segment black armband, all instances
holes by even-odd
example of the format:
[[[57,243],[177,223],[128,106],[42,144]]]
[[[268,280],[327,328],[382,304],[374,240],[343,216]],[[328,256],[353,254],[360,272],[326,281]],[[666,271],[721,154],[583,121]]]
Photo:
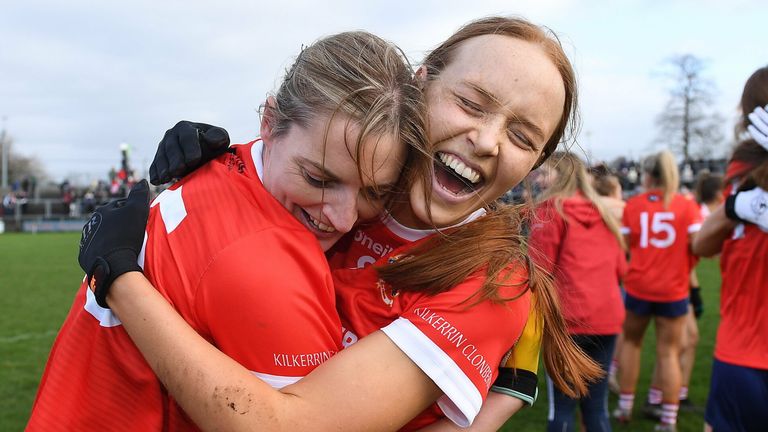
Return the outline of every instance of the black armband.
[[[744,223],[745,221],[739,217],[736,213],[735,208],[735,203],[737,194],[732,194],[727,197],[725,201],[724,207],[726,216],[730,219],[737,222]]]
[[[537,375],[530,371],[519,369],[500,367],[498,376],[490,390],[517,398],[521,400],[531,407],[537,398],[538,387],[537,389],[538,380]]]

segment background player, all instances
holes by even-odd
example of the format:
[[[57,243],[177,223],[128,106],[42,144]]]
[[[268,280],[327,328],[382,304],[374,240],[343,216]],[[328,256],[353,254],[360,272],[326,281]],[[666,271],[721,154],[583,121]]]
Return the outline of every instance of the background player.
[[[768,349],[768,316],[765,312],[768,277],[766,262],[768,255],[768,150],[768,114],[763,107],[768,105],[768,66],[753,72],[744,86],[740,106],[743,114],[736,126],[737,137],[741,139],[731,157],[726,174],[726,203],[713,213],[705,222],[693,245],[694,251],[703,256],[711,256],[719,253],[722,277],[720,310],[721,318],[718,329],[710,387],[705,416],[707,430],[733,430],[754,431],[763,430],[768,422]]]
[[[578,400],[568,397],[553,386],[551,380],[547,380],[549,404],[548,431],[576,431],[575,408],[580,407],[582,423],[587,431],[611,431],[607,402],[607,374],[617,336],[621,330],[625,313],[618,282],[626,271],[626,261],[619,219],[605,206],[592,186],[592,181],[582,161],[575,154],[558,152],[546,163],[556,172],[554,184],[544,191],[540,199],[531,233],[530,244],[532,255],[542,266],[554,275],[569,333],[579,347],[601,366],[605,376],[590,384],[588,394]]]
[[[697,321],[703,313],[703,304],[696,269],[699,257],[691,253],[689,257],[691,271],[690,276],[690,300],[689,309],[684,327],[680,353],[681,383],[679,397],[680,410],[695,412],[701,409],[688,398],[688,387],[695,362],[697,345],[699,340],[699,331]],[[721,176],[712,174],[707,171],[703,171],[698,176],[694,190],[694,197],[704,219],[722,204],[722,194],[723,184]],[[647,399],[644,409],[644,413],[647,417],[659,420],[661,416],[661,403],[662,399],[660,378],[658,376],[658,364],[655,364]]]
[[[620,393],[619,406],[614,414],[620,421],[628,421],[631,416],[636,384],[639,372],[642,338],[652,317],[656,326],[656,352],[662,389],[662,410],[661,423],[656,426],[660,430],[675,430],[677,417],[680,381],[679,357],[682,334],[688,307],[690,269],[689,264],[689,242],[694,233],[700,228],[701,214],[694,201],[686,198],[677,192],[679,185],[679,176],[674,156],[667,150],[648,158],[644,164],[643,186],[647,191],[628,200],[623,216],[623,228],[630,250],[629,270],[624,280],[627,313],[623,329],[623,340],[619,357],[619,375]]]

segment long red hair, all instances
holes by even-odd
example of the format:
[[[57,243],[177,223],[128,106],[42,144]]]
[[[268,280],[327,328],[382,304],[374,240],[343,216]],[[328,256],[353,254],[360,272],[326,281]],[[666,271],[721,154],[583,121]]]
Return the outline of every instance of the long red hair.
[[[570,397],[579,397],[587,394],[587,383],[596,379],[602,375],[600,367],[579,349],[568,334],[552,278],[530,261],[524,232],[531,212],[527,206],[512,206],[489,202],[487,215],[472,222],[433,237],[409,251],[408,257],[377,268],[381,277],[400,290],[425,292],[435,294],[448,290],[477,272],[485,272],[485,281],[475,296],[474,301],[489,300],[499,302],[515,300],[500,298],[499,287],[510,283],[505,270],[522,266],[528,275],[527,283],[520,290],[530,289],[534,295],[534,306],[544,321],[542,346],[545,365],[555,385]],[[539,44],[550,57],[562,76],[566,96],[561,119],[543,150],[537,165],[543,163],[554,151],[567,134],[575,129],[577,112],[576,107],[577,98],[575,73],[559,42],[553,34],[525,20],[517,18],[491,17],[468,23],[428,55],[424,62],[428,79],[435,79],[450,62],[457,47],[465,40],[481,35],[498,34]],[[410,174],[424,176],[424,184],[430,184],[430,165],[412,169]],[[428,203],[430,190],[425,190],[425,197]]]

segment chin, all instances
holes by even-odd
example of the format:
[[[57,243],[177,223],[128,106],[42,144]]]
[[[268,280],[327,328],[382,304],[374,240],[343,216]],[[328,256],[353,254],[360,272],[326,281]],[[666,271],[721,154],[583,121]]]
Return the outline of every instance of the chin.
[[[329,250],[339,239],[339,238],[330,239],[326,238],[322,239],[318,239],[321,249],[325,252]]]
[[[441,209],[433,209],[433,216],[434,224],[438,227],[446,227],[455,225],[459,223],[465,219],[472,212],[469,211],[458,213],[451,211],[445,211]]]

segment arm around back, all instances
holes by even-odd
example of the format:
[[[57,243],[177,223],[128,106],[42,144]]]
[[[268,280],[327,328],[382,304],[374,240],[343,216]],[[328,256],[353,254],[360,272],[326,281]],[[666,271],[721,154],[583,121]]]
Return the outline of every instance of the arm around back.
[[[696,255],[706,257],[711,257],[721,252],[724,242],[737,224],[726,216],[724,206],[721,206],[707,217],[692,243],[692,252]]]
[[[435,384],[381,331],[363,339],[316,369],[302,380],[279,391],[253,376],[251,372],[211,345],[190,327],[139,272],[129,272],[115,281],[108,297],[108,302],[161,381],[198,426],[205,430],[321,431],[326,430],[396,430],[436,400],[441,393]]]

